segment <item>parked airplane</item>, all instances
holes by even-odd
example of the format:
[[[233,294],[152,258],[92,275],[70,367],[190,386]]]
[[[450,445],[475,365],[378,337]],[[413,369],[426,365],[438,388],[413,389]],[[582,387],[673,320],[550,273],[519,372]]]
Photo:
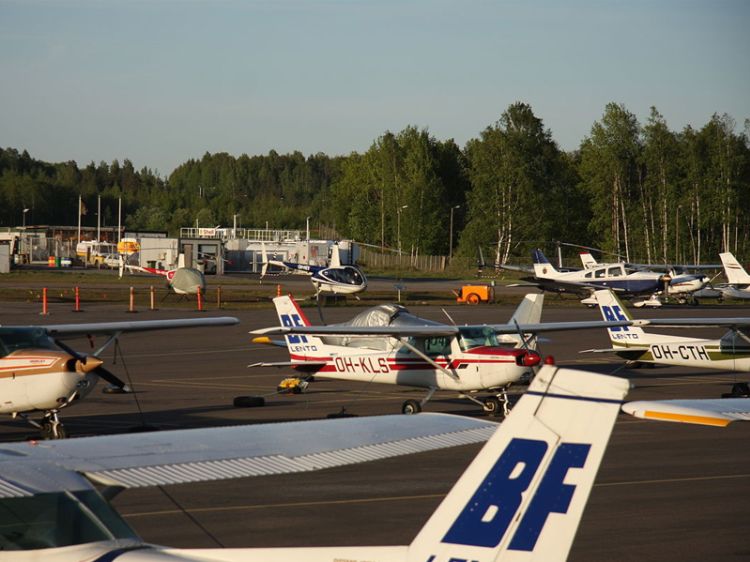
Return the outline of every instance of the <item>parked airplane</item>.
[[[750,421],[750,398],[721,398],[719,399],[691,399],[640,401],[628,402],[621,407],[624,412],[639,418],[673,422],[724,427],[735,421]]]
[[[572,292],[579,293],[604,288],[609,288],[624,296],[640,296],[648,295],[650,298],[635,302],[634,306],[644,306],[657,307],[662,305],[657,295],[660,292],[669,290],[673,281],[671,274],[636,269],[623,262],[602,265],[595,268],[577,271],[561,272],[556,269],[543,254],[541,250],[537,249],[533,251],[534,271],[533,281],[542,289],[555,292]],[[698,278],[700,276],[680,276],[678,283],[686,283],[689,277]]]
[[[744,299],[750,299],[750,276],[743,267],[736,259],[731,252],[720,253],[720,256],[728,282],[726,285],[716,286],[723,294],[725,298]]]
[[[722,293],[709,287],[710,278],[704,275],[677,273],[676,268],[684,266],[665,268],[669,279],[669,283],[664,283],[660,292],[663,297],[674,297],[682,304],[690,301],[697,305],[697,298],[720,298]],[[601,267],[607,267],[619,264],[600,263],[588,252],[580,252],[580,258],[585,270],[592,270]],[[656,266],[640,264],[629,264],[632,269],[643,271],[649,271]],[[707,266],[699,266],[705,269]]]
[[[213,318],[67,324],[40,326],[0,326],[0,414],[10,414],[13,418],[20,417],[40,429],[44,438],[65,438],[65,431],[59,419],[59,412],[89,394],[100,378],[121,389],[128,390],[127,384],[102,366],[103,362],[98,356],[123,333],[143,331],[195,327],[233,325],[238,323],[238,319],[231,317]],[[66,338],[106,334],[110,337],[103,346],[91,354],[77,352],[61,341]],[[42,420],[38,422],[29,418],[30,413],[43,412]]]
[[[643,363],[708,368],[725,370],[750,371],[750,318],[684,318],[680,319],[652,319],[640,321],[638,325],[625,326],[607,328],[612,345],[611,349],[587,350],[589,352],[613,352],[630,362],[631,366],[638,366]],[[650,333],[641,328],[645,325],[657,327],[716,326],[727,327],[731,329],[721,339],[708,339]],[[626,308],[610,290],[599,290],[594,293],[604,320],[634,320]]]
[[[289,296],[276,297],[274,301],[281,326],[253,331],[255,343],[268,343],[288,347],[291,362],[259,363],[250,366],[292,367],[310,377],[392,384],[427,389],[427,395],[420,401],[409,399],[402,404],[402,412],[408,414],[418,413],[436,390],[450,390],[479,405],[491,416],[508,412],[508,390],[514,383],[525,382],[533,376],[533,368],[541,364],[542,358],[534,349],[534,337],[538,332],[628,325],[630,321],[611,324],[606,322],[568,322],[539,324],[544,295],[527,294],[508,324],[459,326],[443,324],[414,316],[400,305],[381,305],[366,310],[347,323],[325,326],[312,326],[295,301]],[[270,341],[269,335],[285,335],[285,343]],[[493,393],[482,399],[473,396],[480,391]]]
[[[119,271],[122,278],[124,269],[131,271],[136,271],[164,277],[168,286],[175,294],[182,295],[195,295],[199,293],[205,294],[206,284],[204,273],[199,270],[194,268],[184,267],[184,255],[180,254],[179,262],[180,264],[177,268],[168,270],[157,268],[145,267],[130,265],[123,261]]]
[[[330,264],[326,266],[318,266],[278,260],[269,260],[263,244],[262,249],[262,257],[263,261],[261,279],[267,274],[267,269],[270,264],[291,271],[298,271],[310,276],[311,281],[316,290],[316,297],[321,293],[338,294],[346,295],[359,293],[365,290],[367,286],[367,281],[363,272],[355,266],[341,264],[338,245],[333,245]]]
[[[93,437],[50,443],[46,447],[4,443],[0,457],[0,544],[5,562],[104,560],[135,562],[203,561],[208,562],[306,561],[435,562],[461,561],[487,562],[525,560],[563,561],[567,558],[629,382],[615,377],[547,366],[541,370],[510,416],[493,431],[490,438],[409,546],[388,546],[198,549],[176,549],[144,543],[107,501],[124,488],[194,482],[264,474],[301,472],[477,441],[488,436],[487,422],[447,415],[387,416],[161,432],[152,434]],[[100,494],[93,484],[104,486]]]

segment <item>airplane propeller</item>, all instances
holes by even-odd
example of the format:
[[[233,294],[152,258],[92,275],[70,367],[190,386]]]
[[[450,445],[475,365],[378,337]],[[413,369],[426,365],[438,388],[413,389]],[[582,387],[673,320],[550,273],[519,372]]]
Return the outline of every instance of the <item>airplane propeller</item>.
[[[76,359],[76,369],[78,372],[87,373],[91,372],[107,382],[114,387],[123,392],[131,391],[127,384],[118,377],[102,366],[103,361],[97,357],[84,355],[79,353],[60,340],[56,339],[54,341],[56,345]]]

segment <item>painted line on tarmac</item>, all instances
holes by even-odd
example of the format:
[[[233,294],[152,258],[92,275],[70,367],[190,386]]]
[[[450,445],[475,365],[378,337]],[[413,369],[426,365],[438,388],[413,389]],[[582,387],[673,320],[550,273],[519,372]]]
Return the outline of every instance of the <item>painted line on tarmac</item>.
[[[205,513],[247,511],[262,509],[285,508],[297,508],[342,505],[369,504],[387,502],[442,499],[447,493],[433,494],[363,498],[356,499],[274,503],[198,508],[188,508],[184,511],[192,513]],[[726,475],[647,480],[595,484],[594,487],[605,487],[637,485],[708,481],[750,478],[750,474],[738,474],[734,475]],[[181,510],[172,510],[166,510],[126,513],[120,512],[124,517],[129,518],[182,514]]]

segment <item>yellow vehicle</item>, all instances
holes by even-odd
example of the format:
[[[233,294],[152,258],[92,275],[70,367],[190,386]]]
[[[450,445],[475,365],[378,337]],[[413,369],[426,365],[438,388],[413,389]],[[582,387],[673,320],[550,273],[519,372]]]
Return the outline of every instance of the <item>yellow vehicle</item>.
[[[294,377],[290,377],[282,380],[277,387],[277,392],[282,393],[289,393],[298,394],[303,392],[307,387],[309,383],[305,380],[298,378]]]
[[[489,285],[464,285],[457,291],[452,291],[456,294],[458,303],[465,303],[473,305],[479,304],[481,302],[492,302],[494,299],[494,287]]]

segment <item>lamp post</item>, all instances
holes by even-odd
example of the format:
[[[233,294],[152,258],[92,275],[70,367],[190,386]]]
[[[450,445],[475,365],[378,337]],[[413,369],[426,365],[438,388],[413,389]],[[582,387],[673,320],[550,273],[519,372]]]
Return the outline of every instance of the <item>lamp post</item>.
[[[462,206],[458,205],[450,207],[450,213],[449,244],[449,263],[452,259],[453,235],[453,228],[454,210],[458,209]]]
[[[22,222],[23,228],[25,231],[26,217],[26,213],[30,211],[30,208],[24,208],[22,212]]]
[[[397,242],[398,246],[399,262],[400,262],[402,251],[400,233],[400,219],[401,213],[403,209],[408,208],[408,205],[403,205],[397,209]]]

